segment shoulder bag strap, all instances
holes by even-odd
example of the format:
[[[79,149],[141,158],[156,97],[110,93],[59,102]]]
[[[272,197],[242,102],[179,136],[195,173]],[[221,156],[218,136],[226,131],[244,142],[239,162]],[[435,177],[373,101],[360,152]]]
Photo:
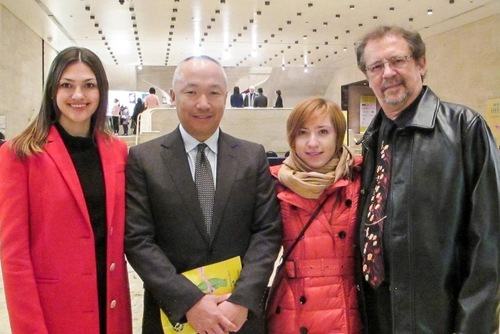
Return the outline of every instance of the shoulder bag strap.
[[[312,223],[328,199],[329,197],[328,195],[318,206],[300,233],[286,253],[282,257],[281,264],[283,264],[288,258],[298,243],[302,238],[304,235],[306,231]]]

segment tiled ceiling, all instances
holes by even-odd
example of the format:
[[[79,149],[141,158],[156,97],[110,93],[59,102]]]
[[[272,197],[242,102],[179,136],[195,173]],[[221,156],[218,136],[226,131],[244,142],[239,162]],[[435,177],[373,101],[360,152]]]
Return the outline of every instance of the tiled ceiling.
[[[24,0],[0,0],[3,5],[57,50],[72,45],[87,47],[95,51],[107,65],[174,66],[185,57],[198,53],[208,54],[221,61],[224,66],[262,67],[337,66],[347,57],[352,58],[354,44],[363,33],[375,26],[383,24],[398,24],[418,30],[424,37],[437,34],[500,12],[500,0],[267,0]]]

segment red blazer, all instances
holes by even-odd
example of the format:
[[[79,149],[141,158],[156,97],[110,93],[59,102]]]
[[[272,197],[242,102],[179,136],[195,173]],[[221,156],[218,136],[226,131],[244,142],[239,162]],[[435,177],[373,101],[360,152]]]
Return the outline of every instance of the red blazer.
[[[80,182],[68,152],[56,129],[52,127],[43,153],[34,155],[22,160],[18,159],[5,144],[0,150],[0,252],[7,305],[13,334],[38,333],[63,334],[72,333],[99,334],[96,268],[93,232]],[[125,334],[132,333],[130,299],[126,264],[123,247],[125,204],[125,176],[124,171],[128,149],[124,142],[112,138],[108,140],[98,135],[97,142],[103,166],[106,194],[106,207],[108,236],[107,243],[107,333]]]

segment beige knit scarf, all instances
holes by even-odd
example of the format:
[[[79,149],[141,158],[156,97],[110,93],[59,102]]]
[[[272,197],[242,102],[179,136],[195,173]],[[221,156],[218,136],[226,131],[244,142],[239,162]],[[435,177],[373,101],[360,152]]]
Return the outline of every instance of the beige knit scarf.
[[[350,174],[353,161],[352,154],[346,146],[342,146],[342,151],[339,157],[334,156],[328,163],[321,167],[316,169],[312,169],[299,157],[292,150],[289,157],[284,160],[283,165],[278,172],[279,181],[284,185],[302,197],[310,199],[316,199],[320,197],[325,189],[335,182],[345,177],[350,177]]]

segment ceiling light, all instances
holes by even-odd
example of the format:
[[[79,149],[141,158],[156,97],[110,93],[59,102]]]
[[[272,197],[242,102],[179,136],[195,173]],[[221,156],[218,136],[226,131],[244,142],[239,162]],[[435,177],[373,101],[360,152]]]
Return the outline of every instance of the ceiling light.
[[[433,14],[433,10],[432,9],[428,9],[427,13],[428,15],[432,15]]]
[[[349,7],[352,11],[355,7],[354,5],[350,5]]]

